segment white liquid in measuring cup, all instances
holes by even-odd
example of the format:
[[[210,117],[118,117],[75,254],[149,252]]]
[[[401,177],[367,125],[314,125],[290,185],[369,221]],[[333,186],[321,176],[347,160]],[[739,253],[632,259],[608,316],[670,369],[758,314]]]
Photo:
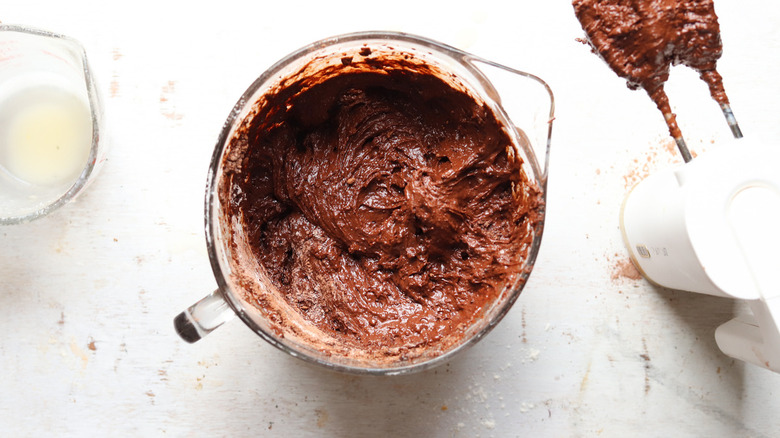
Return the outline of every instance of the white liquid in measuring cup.
[[[0,225],[16,224],[42,217],[75,198],[94,177],[102,154],[104,142],[98,141],[102,111],[83,48],[78,42],[67,37],[20,26],[0,25]]]
[[[89,157],[92,140],[92,122],[90,110],[85,98],[70,91],[62,79],[54,75],[40,74],[26,77],[19,81],[4,84],[0,89],[0,174],[6,184],[15,185],[17,190],[32,193],[39,189],[69,186],[75,181],[86,165]]]

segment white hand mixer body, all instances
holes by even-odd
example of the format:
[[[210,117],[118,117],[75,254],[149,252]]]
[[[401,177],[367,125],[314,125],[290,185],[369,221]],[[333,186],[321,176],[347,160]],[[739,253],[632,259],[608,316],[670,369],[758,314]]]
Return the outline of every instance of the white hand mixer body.
[[[626,196],[621,213],[620,223],[623,236],[633,262],[648,281],[665,287],[749,301],[753,314],[736,318],[718,327],[715,333],[717,345],[727,355],[780,373],[780,232],[780,149],[769,147],[772,143],[749,139],[742,139],[731,144],[725,144],[675,169],[660,172],[644,179]]]

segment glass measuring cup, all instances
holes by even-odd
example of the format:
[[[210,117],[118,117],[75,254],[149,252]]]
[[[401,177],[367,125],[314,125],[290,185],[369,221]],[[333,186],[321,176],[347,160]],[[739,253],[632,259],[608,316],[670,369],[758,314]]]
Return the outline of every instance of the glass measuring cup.
[[[339,36],[316,42],[285,57],[258,78],[240,98],[223,127],[213,155],[207,181],[206,204],[206,235],[211,262],[219,288],[174,318],[176,330],[186,341],[195,342],[236,315],[248,326],[266,341],[295,357],[342,371],[377,374],[397,374],[421,370],[443,362],[459,351],[476,342],[500,321],[518,297],[531,271],[540,245],[543,227],[544,207],[539,212],[541,219],[531,231],[533,238],[520,276],[502,290],[499,296],[466,331],[459,340],[443,349],[435,349],[420,356],[390,363],[382,363],[359,359],[336,353],[325,345],[316,344],[306,336],[307,326],[293,310],[281,303],[264,303],[275,312],[268,312],[253,305],[247,291],[266,290],[268,282],[245,241],[241,223],[226,213],[230,190],[225,187],[223,177],[227,164],[241,159],[231,141],[244,123],[256,114],[258,100],[283,84],[316,71],[337,67],[369,46],[373,53],[406,52],[438,68],[465,85],[473,96],[488,105],[506,128],[516,154],[523,159],[523,171],[544,197],[546,190],[549,151],[553,114],[553,98],[549,87],[540,79],[532,75],[503,66],[431,40],[406,34],[383,32],[364,32]],[[286,321],[288,328],[280,326],[279,320]],[[544,157],[541,163],[536,156]]]
[[[78,42],[68,37],[45,31],[16,25],[0,25],[0,224],[14,224],[41,217],[70,201],[80,193],[94,177],[105,152],[101,139],[102,109],[84,49]]]

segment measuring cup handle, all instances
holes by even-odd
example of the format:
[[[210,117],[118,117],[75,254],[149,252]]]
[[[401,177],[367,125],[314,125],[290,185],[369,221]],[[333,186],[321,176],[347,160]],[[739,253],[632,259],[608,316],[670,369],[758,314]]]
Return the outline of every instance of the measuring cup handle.
[[[190,343],[196,342],[226,322],[233,318],[235,314],[223,298],[219,290],[216,290],[194,304],[174,318],[174,325],[177,333],[184,340]]]

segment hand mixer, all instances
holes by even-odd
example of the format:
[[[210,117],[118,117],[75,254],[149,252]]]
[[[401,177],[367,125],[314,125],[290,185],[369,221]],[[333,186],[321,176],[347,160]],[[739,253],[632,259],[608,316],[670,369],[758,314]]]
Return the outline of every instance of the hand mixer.
[[[780,269],[780,169],[780,152],[764,146],[773,143],[742,139],[739,145],[725,145],[693,161],[663,88],[672,65],[682,64],[695,70],[708,85],[712,98],[718,102],[734,137],[741,138],[742,134],[729,104],[716,63],[722,52],[719,26],[713,0],[697,0],[686,2],[641,1],[616,3],[608,0],[572,0],[574,10],[586,33],[588,45],[633,89],[644,88],[661,112],[686,164],[678,168],[657,173],[641,181],[625,199],[620,219],[622,233],[633,262],[645,278],[662,286],[748,301],[754,315],[739,317],[720,326],[715,334],[718,347],[729,356],[780,372],[780,278],[774,271]]]
[[[624,240],[633,262],[646,279],[661,286],[747,301],[753,314],[740,316],[718,327],[715,333],[717,345],[727,355],[780,373],[780,370],[780,237],[780,151],[757,139],[742,139],[720,147],[678,167],[651,175],[636,185],[626,198],[621,211],[620,224]],[[726,116],[736,138],[742,137],[730,108]]]

